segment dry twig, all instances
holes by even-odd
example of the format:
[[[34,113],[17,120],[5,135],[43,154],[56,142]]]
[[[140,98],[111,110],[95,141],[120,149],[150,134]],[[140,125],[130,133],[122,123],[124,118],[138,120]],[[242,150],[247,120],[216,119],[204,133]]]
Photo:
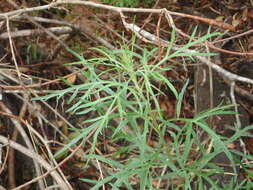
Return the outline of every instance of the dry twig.
[[[238,81],[246,83],[253,84],[253,80],[245,77],[242,77],[238,75],[232,73],[226,70],[212,62],[208,62],[208,60],[206,57],[200,56],[196,56],[197,59],[203,63],[209,66],[216,71],[221,75],[224,77],[225,77],[231,81]],[[162,39],[158,39],[157,37],[150,33],[144,30],[141,30],[137,25],[131,24],[127,24],[126,22],[125,27],[133,32],[139,37],[143,40],[146,41],[157,44],[159,40],[163,43],[161,44],[168,46],[169,42]],[[187,49],[181,50],[180,49],[179,47],[174,47],[173,45],[172,49],[176,51],[179,50],[183,52],[189,54],[195,54],[198,53],[194,50]]]
[[[219,22],[213,19],[205,18],[200,17],[177,12],[169,11],[165,9],[152,9],[138,8],[134,8],[116,7],[97,3],[89,1],[71,0],[57,0],[47,5],[30,8],[19,9],[19,10],[9,12],[0,14],[0,18],[4,18],[2,17],[17,15],[33,11],[36,11],[48,9],[64,4],[76,4],[94,7],[119,12],[133,12],[137,13],[138,12],[155,13],[159,13],[159,14],[165,11],[166,12],[171,15],[189,18],[201,21],[207,23],[211,25],[215,25],[224,29],[227,30],[235,31],[235,28],[231,25],[221,22]]]
[[[0,39],[8,39],[9,37],[14,38],[20,37],[35,36],[41,35],[44,33],[39,29],[29,29],[25,30],[21,30],[13,32],[10,31],[8,34],[8,32],[0,34]],[[64,34],[72,32],[72,29],[69,27],[50,27],[52,28],[47,28],[47,30],[53,33],[58,34]]]
[[[71,189],[62,179],[60,175],[55,171],[52,168],[43,158],[33,151],[28,149],[17,143],[11,140],[10,140],[3,136],[0,136],[0,142],[5,144],[9,144],[9,146],[22,153],[26,155],[34,160],[47,170],[52,172],[50,174],[54,179],[59,185],[62,190],[67,190]],[[20,189],[19,187],[18,189]]]
[[[20,123],[16,120],[12,118],[10,118],[10,119],[14,125],[15,127],[22,137],[27,146],[30,150],[34,150],[31,141],[30,141],[28,136],[23,128]],[[13,115],[12,113],[6,105],[2,102],[0,102],[0,108],[5,112],[11,115]],[[40,175],[41,172],[40,171],[39,165],[34,160],[34,163],[37,175]],[[13,181],[10,183],[14,185],[14,181]],[[42,183],[41,181],[40,183]]]

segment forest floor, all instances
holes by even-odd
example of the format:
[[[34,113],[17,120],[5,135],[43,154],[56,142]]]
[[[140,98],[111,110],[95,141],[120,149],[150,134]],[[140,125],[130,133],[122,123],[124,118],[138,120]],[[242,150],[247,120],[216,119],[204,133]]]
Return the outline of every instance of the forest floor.
[[[252,175],[253,131],[253,0],[223,0],[194,0],[120,1],[36,0],[1,0],[0,8],[0,189],[73,189],[77,190],[94,189],[245,189],[253,189]]]

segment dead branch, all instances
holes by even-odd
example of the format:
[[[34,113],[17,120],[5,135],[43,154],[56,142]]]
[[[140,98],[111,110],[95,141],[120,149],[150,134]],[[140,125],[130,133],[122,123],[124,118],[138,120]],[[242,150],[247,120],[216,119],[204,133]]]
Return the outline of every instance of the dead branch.
[[[39,29],[28,29],[24,30],[21,30],[13,32],[11,30],[10,33],[11,38],[23,37],[32,36],[36,36],[44,34],[44,32]],[[68,33],[72,32],[72,29],[69,27],[65,27],[61,26],[63,27],[55,27],[47,28],[47,30],[48,30],[55,34],[59,35]],[[0,39],[8,39],[9,37],[8,31],[4,33],[0,34]]]
[[[9,19],[10,18],[6,17],[7,34],[9,41],[11,50],[12,58],[14,62],[15,66],[21,86],[25,85],[24,84],[21,78],[21,73],[19,69],[14,51],[13,42],[13,41],[10,34]],[[33,146],[27,135],[25,131],[22,127],[19,122],[11,118],[11,122],[12,121],[14,125],[16,130],[20,133],[28,148],[29,148],[34,151]],[[0,104],[1,109],[10,114],[12,114],[12,113],[8,108],[3,102],[0,102],[1,106]],[[38,163],[33,160],[35,168],[36,173],[37,175],[41,175],[40,167],[39,167]],[[42,181],[40,179],[39,184],[40,189],[43,189],[44,187],[44,185]],[[16,185],[13,183],[11,183],[11,185]],[[9,181],[12,182],[14,181]]]
[[[25,131],[21,125],[18,121],[12,118],[10,118],[10,119],[14,125],[15,127],[22,137],[24,141],[29,149],[33,150],[33,146],[27,135]],[[13,115],[12,113],[6,105],[2,102],[0,102],[0,108],[7,113]],[[40,174],[40,169],[37,163],[37,162],[34,161],[34,163],[37,175],[38,174]]]
[[[206,57],[200,56],[195,56],[198,60],[205,64],[209,66],[220,74],[228,79],[232,82],[234,81],[238,81],[246,83],[253,84],[253,80],[245,77],[242,77],[238,75],[232,73],[226,70],[212,62],[208,62],[208,60]],[[139,37],[143,40],[144,39],[147,41],[152,42],[150,43],[158,44],[158,41],[162,42],[162,45],[168,46],[169,42],[165,40],[161,39],[159,39],[154,35],[144,30],[140,30],[142,29],[136,25],[132,24],[125,24],[125,27],[133,32]],[[190,54],[196,54],[197,52],[198,51],[187,49],[183,49],[182,52]],[[178,47],[173,46],[172,49],[176,51],[181,49]]]
[[[75,30],[79,32],[84,35],[88,36],[100,43],[106,47],[110,49],[117,49],[113,45],[104,39],[96,35],[86,26],[82,26],[79,24],[75,24],[64,21],[62,21],[54,19],[50,19],[39,17],[33,17],[27,16],[33,20],[39,22],[55,24],[62,25],[70,27]],[[27,17],[22,16],[18,16],[13,19],[23,19]]]
[[[46,162],[43,158],[33,151],[29,149],[28,149],[21,145],[13,141],[8,139],[5,137],[0,135],[0,142],[4,144],[8,144],[9,146],[22,153],[36,161],[39,164],[46,169],[46,170],[51,171],[51,175],[54,179],[59,185],[61,190],[67,190],[71,189],[65,182],[62,178],[56,171],[52,170],[52,169],[51,165]]]
[[[11,17],[9,16],[15,17],[21,14],[26,13],[33,11],[38,11],[58,7],[63,4],[78,4],[88,6],[105,9],[113,11],[120,13],[126,12],[141,13],[153,13],[158,14],[165,13],[166,16],[170,15],[174,16],[178,16],[192,19],[207,23],[208,24],[217,26],[226,30],[235,31],[235,28],[227,23],[219,22],[213,19],[205,18],[187,14],[176,12],[170,11],[166,9],[155,9],[135,8],[115,7],[113,6],[101,4],[89,1],[71,0],[57,0],[59,1],[54,1],[50,4],[36,7],[29,8],[25,8],[0,14],[0,19],[2,18]],[[253,53],[245,52],[245,53],[229,51],[230,50],[224,50],[216,47],[212,44],[208,44],[210,48],[230,54],[244,56],[253,55]],[[100,39],[95,36],[95,39],[99,41],[103,44],[103,43],[108,44],[102,39]],[[251,30],[241,34],[243,35],[251,33],[252,32]],[[94,34],[90,33],[88,34],[94,38]],[[59,41],[56,37],[51,35],[51,36]]]
[[[77,153],[77,152],[82,146],[85,142],[86,141],[94,134],[97,129],[97,127],[93,129],[87,136],[84,141],[79,144],[75,149],[75,151],[74,149],[70,155],[69,155],[56,166],[53,168],[52,168],[45,173],[41,176],[35,178],[20,186],[12,190],[19,190],[19,189],[24,187],[29,184],[33,183],[40,179],[42,177],[46,177],[50,172],[52,176],[52,172],[56,169],[62,165],[67,161],[75,154]],[[65,189],[68,190],[72,190],[72,188],[69,184],[69,188]],[[0,141],[1,143],[1,138]]]
[[[226,24],[228,23],[219,22],[213,19],[205,18],[200,17],[186,14],[177,12],[169,11],[166,9],[154,9],[138,8],[134,8],[118,7],[107,5],[97,3],[89,1],[71,0],[57,0],[59,1],[54,1],[50,4],[36,7],[29,8],[25,8],[0,14],[0,18],[4,18],[12,16],[30,12],[43,10],[53,8],[63,4],[76,4],[88,6],[105,9],[117,12],[128,12],[141,13],[139,12],[145,13],[143,12],[150,13],[155,13],[159,14],[163,12],[165,12],[168,14],[172,15],[177,16],[194,19],[200,21],[204,22],[211,25],[215,25],[222,28],[226,30],[235,31],[235,29],[232,25]]]

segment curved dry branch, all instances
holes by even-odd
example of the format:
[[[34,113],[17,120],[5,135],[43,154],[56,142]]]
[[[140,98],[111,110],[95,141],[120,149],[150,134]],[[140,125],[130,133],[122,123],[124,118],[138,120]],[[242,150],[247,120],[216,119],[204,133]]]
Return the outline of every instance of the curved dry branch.
[[[9,119],[12,121],[12,122],[16,130],[19,132],[28,148],[33,150],[33,146],[31,142],[29,137],[28,136],[20,123],[16,120],[12,118]],[[13,114],[9,108],[1,101],[0,102],[0,108],[7,113],[13,115]],[[34,164],[37,175],[41,175],[40,168],[37,163],[37,162],[34,161]],[[39,181],[40,185],[42,185],[42,181]]]
[[[170,11],[164,8],[159,9],[141,8],[135,8],[117,7],[103,4],[97,3],[90,1],[70,0],[58,0],[46,5],[29,8],[25,8],[0,14],[0,18],[5,18],[11,16],[17,15],[34,11],[38,11],[52,8],[64,4],[75,4],[89,6],[97,8],[106,9],[112,11],[119,12],[117,13],[124,12],[133,12],[137,13],[139,12],[154,13],[159,14],[164,12],[171,15],[189,18],[203,22],[207,23],[211,25],[215,25],[224,29],[232,31],[235,31],[235,28],[229,24],[221,22],[217,22],[216,20],[207,18],[204,18],[192,15],[176,12]]]
[[[11,148],[13,148],[18,151],[31,158],[34,160],[44,168],[48,171],[52,170],[51,173],[50,173],[53,178],[58,184],[61,190],[67,190],[71,189],[69,187],[58,173],[54,170],[53,169],[50,164],[47,163],[43,158],[33,151],[28,149],[21,145],[13,141],[8,139],[5,137],[0,135],[0,142],[4,144],[8,144]]]
[[[224,69],[218,65],[212,62],[208,61],[209,60],[205,57],[201,56],[196,56],[197,59],[203,63],[209,66],[220,74],[228,79],[232,82],[234,81],[238,81],[246,83],[253,84],[253,80],[245,77],[242,77],[238,75],[232,73]],[[166,46],[170,43],[168,41],[161,39],[150,33],[144,30],[137,26],[138,25],[124,23],[125,27],[133,32],[139,37],[143,40],[144,39],[153,43],[158,43],[159,41],[163,44],[162,45]],[[185,53],[197,53],[195,50],[185,49],[181,51]],[[173,50],[178,50],[181,48],[176,47],[172,47]]]
[[[39,35],[44,33],[39,29],[24,29],[26,30],[21,30],[13,32],[10,32],[10,34],[7,33],[9,32],[7,32],[0,34],[0,39],[8,39],[9,37],[9,35],[13,38],[21,37],[34,36]],[[64,34],[73,32],[71,31],[73,30],[69,27],[50,27],[52,28],[48,28],[46,29],[54,33],[59,35],[60,34]]]

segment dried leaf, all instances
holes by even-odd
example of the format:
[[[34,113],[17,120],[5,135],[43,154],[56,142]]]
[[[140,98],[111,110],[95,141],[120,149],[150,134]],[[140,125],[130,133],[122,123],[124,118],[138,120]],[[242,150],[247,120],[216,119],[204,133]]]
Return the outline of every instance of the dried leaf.
[[[73,75],[69,77],[68,76],[67,80],[70,84],[74,84],[76,81],[77,76],[75,75]]]

